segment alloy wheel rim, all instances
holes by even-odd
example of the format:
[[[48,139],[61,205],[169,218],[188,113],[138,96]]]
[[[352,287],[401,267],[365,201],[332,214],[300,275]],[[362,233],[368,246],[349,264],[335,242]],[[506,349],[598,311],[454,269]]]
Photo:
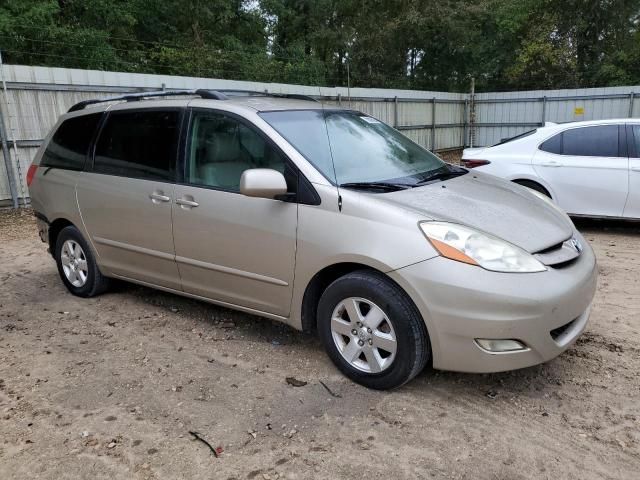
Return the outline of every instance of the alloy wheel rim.
[[[389,368],[395,359],[397,348],[397,340],[393,325],[384,311],[374,303],[369,300],[358,297],[350,297],[339,302],[332,313],[331,322],[331,331],[334,342],[343,359],[356,369],[368,373],[379,373]]]
[[[79,243],[73,240],[68,240],[64,242],[61,251],[61,261],[63,272],[66,278],[73,286],[78,288],[84,286],[88,277],[88,269],[87,260],[84,252]]]

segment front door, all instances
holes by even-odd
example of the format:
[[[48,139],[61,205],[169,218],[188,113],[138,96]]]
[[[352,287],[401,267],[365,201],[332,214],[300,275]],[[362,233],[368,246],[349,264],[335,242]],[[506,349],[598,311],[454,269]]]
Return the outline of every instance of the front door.
[[[77,196],[82,218],[93,245],[98,254],[99,264],[109,273],[136,280],[180,290],[181,285],[174,257],[171,216],[180,123],[182,113],[179,109],[167,110],[146,109],[138,111],[117,111],[109,114],[97,141],[93,167],[80,175],[77,185]]]
[[[570,214],[577,214],[618,217],[622,216],[628,190],[628,161],[624,139],[624,126],[612,125],[600,125],[572,128],[564,131],[544,142],[534,156],[533,162],[536,173],[552,187],[554,199],[558,205]]]
[[[627,134],[629,149],[629,191],[624,211],[624,217],[640,219],[640,124],[627,125]]]
[[[209,110],[194,110],[188,131],[183,184],[176,185],[173,209],[173,228],[176,258],[184,291],[219,301],[282,316],[289,314],[292,291],[296,248],[297,204],[277,200],[247,197],[239,193],[240,177],[244,170],[254,168],[272,168],[286,174],[288,167],[282,154],[259,133],[256,128],[235,116]]]

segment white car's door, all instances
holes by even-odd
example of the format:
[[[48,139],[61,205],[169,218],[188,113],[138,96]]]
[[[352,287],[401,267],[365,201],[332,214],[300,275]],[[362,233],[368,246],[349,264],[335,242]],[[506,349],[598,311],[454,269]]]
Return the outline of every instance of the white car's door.
[[[602,125],[574,127],[555,134],[540,145],[534,156],[533,163],[536,172],[552,189],[552,195],[557,204],[570,214],[621,217],[623,213],[628,192],[628,161],[625,138],[625,125]]]
[[[629,192],[623,214],[624,217],[635,218],[640,219],[640,124],[634,124],[627,127],[627,136],[629,148]]]

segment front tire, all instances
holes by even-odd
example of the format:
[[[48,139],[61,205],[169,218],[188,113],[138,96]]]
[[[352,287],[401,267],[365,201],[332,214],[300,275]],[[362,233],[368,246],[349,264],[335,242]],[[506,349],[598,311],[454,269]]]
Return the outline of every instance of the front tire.
[[[318,307],[318,331],[328,355],[341,372],[354,381],[369,388],[384,390],[399,387],[413,378],[424,368],[431,355],[429,337],[423,320],[410,298],[394,283],[383,275],[376,272],[363,270],[350,273],[334,281],[321,296]]]
[[[81,297],[93,297],[107,290],[109,285],[109,279],[103,276],[97,265],[92,251],[80,232],[75,226],[68,226],[61,230],[56,240],[55,257],[59,274],[66,288],[74,295]]]

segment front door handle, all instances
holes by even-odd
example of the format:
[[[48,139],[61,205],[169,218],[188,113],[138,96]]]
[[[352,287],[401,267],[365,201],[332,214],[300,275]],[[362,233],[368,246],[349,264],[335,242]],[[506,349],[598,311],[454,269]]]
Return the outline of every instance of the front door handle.
[[[192,200],[185,198],[178,198],[180,199],[176,199],[176,204],[180,205],[184,208],[191,208],[198,207],[199,205],[200,204]]]
[[[631,167],[631,171],[638,172],[640,172],[640,167]]]
[[[168,196],[164,195],[162,191],[156,191],[149,195],[149,197],[152,201],[153,203],[168,202],[172,199]]]
[[[548,167],[560,167],[563,165],[559,162],[555,161],[550,161],[546,162],[541,162],[541,166]]]

